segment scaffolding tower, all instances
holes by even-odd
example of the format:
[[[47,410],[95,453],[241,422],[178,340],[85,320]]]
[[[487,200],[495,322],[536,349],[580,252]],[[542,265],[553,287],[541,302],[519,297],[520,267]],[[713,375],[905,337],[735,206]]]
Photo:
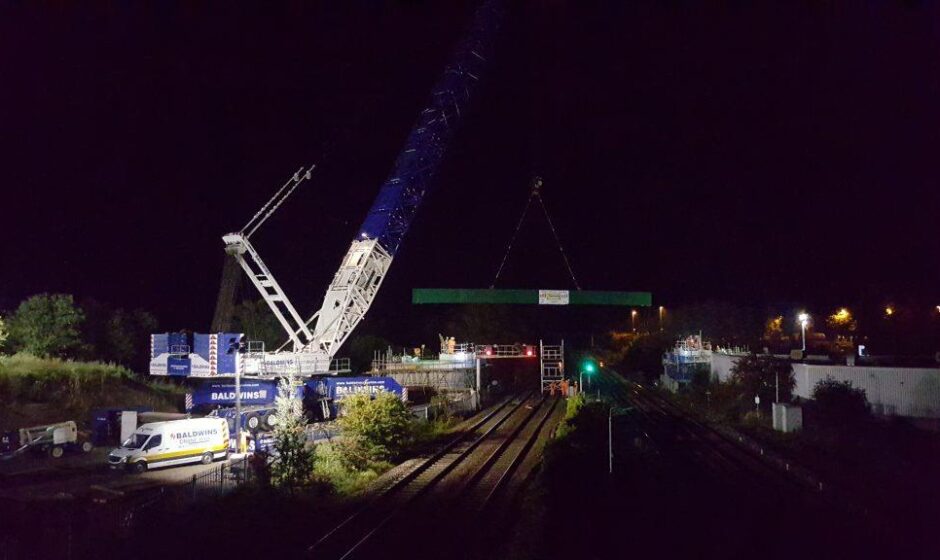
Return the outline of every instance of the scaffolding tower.
[[[542,393],[561,389],[561,383],[564,379],[564,343],[563,339],[559,345],[546,345],[540,340],[540,385]]]

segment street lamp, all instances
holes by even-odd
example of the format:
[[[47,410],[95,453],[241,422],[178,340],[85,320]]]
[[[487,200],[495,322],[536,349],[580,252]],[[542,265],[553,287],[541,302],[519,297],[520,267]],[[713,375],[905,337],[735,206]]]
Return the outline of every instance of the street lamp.
[[[809,314],[803,312],[798,315],[798,319],[800,323],[801,327],[802,343],[802,351],[805,352],[806,350],[806,337],[805,330],[806,332],[806,327],[809,321]]]
[[[658,309],[659,313],[659,326],[661,333],[663,330],[663,325],[664,307],[660,305]]]
[[[631,310],[631,323],[633,332],[636,332],[636,321],[637,313],[638,313],[636,309],[632,309],[634,310]]]

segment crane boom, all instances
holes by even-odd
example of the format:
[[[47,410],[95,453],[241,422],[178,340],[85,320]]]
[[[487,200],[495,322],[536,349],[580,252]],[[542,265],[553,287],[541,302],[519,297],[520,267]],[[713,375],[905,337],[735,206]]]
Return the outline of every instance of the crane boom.
[[[500,0],[487,0],[478,8],[468,31],[457,47],[442,76],[433,88],[429,105],[420,112],[394,165],[344,258],[325,295],[313,334],[314,342],[306,350],[333,356],[367,312],[408,229],[420,204],[428,191],[456,128],[464,114],[485,70],[502,14]]]
[[[306,374],[327,372],[333,357],[368,311],[379,289],[421,202],[429,189],[457,126],[465,113],[485,69],[502,13],[501,0],[487,0],[477,9],[470,27],[432,91],[429,105],[420,112],[392,169],[329,285],[320,309],[306,321],[302,320],[251,244],[247,239],[299,184],[298,175],[282,187],[271,201],[259,210],[242,231],[224,236],[227,251],[235,256],[281,324],[293,345],[294,357],[289,367]]]

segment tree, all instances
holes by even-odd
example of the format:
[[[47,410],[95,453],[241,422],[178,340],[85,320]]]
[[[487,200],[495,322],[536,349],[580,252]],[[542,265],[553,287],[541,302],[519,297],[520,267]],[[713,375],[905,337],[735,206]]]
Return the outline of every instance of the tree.
[[[290,491],[306,483],[310,476],[313,466],[313,454],[306,446],[305,421],[301,399],[297,395],[299,385],[293,377],[285,377],[278,382],[278,394],[276,398],[276,423],[274,429],[274,446],[278,456],[271,468],[271,482],[276,486],[286,488]]]
[[[264,342],[266,351],[273,351],[284,342],[286,338],[283,328],[263,299],[256,300],[245,300],[236,306],[234,312],[234,327],[247,336],[247,340]]]
[[[865,390],[861,388],[855,388],[851,381],[838,381],[828,376],[816,384],[813,390],[812,397],[816,403],[820,412],[834,420],[845,421],[857,421],[868,416],[869,412],[867,397]]]
[[[82,354],[85,358],[118,363],[138,371],[145,371],[149,360],[149,335],[157,330],[158,324],[155,317],[149,312],[139,309],[129,311],[92,299],[82,300],[81,308],[86,318],[81,329],[84,345]]]
[[[764,330],[763,341],[770,343],[778,343],[783,340],[783,315],[777,315],[779,316],[772,317],[766,320]]]
[[[414,420],[397,395],[387,392],[380,392],[373,397],[367,394],[359,394],[346,397],[342,402],[343,414],[338,421],[344,437],[342,449],[344,457],[354,467],[361,470],[376,462],[387,461],[397,458],[406,447],[414,438]]]
[[[748,401],[758,395],[763,403],[772,403],[775,399],[777,385],[779,382],[779,392],[781,401],[785,402],[790,400],[795,383],[791,365],[788,361],[764,355],[750,354],[740,358],[732,368],[731,373],[731,383],[737,390],[739,400]]]
[[[139,309],[129,312],[122,309],[117,309],[108,321],[107,326],[106,340],[111,360],[129,367],[143,368],[149,354],[147,350],[147,342],[149,335],[159,327],[155,317],[148,312]]]
[[[524,334],[531,331],[525,328],[521,313],[506,306],[492,305],[471,304],[456,307],[450,311],[444,321],[445,329],[444,334],[448,336],[455,336],[458,341],[485,343],[493,341],[517,340],[524,338]]]
[[[669,325],[672,336],[687,336],[688,334],[702,332],[704,338],[710,340],[714,344],[723,346],[730,345],[744,346],[758,344],[766,326],[764,314],[755,308],[730,303],[711,301],[675,309],[672,313]]]
[[[352,371],[357,372],[367,371],[371,369],[373,357],[375,351],[385,352],[387,348],[391,345],[390,341],[382,337],[373,335],[359,335],[353,337],[348,343],[345,348],[346,353],[349,355],[351,364]]]
[[[84,318],[82,310],[76,306],[71,295],[63,294],[40,294],[31,297],[21,303],[10,321],[10,337],[16,349],[41,357],[58,356],[65,356],[76,351],[81,347],[80,328]]]
[[[613,332],[611,336],[612,351],[605,355],[606,360],[615,368],[636,380],[645,383],[651,383],[663,373],[662,359],[663,354],[673,343],[665,333],[651,333]]]

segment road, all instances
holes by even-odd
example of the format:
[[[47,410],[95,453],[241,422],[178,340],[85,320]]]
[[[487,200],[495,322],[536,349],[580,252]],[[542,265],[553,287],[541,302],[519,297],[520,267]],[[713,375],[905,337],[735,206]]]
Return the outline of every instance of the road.
[[[42,456],[36,457],[27,454],[5,462],[0,467],[0,500],[31,501],[76,498],[102,498],[124,496],[169,485],[182,484],[192,480],[193,476],[201,474],[218,467],[221,461],[208,465],[196,464],[158,469],[138,475],[128,474],[123,471],[110,469],[107,464],[108,448],[97,448],[88,454],[66,456],[58,460]]]

